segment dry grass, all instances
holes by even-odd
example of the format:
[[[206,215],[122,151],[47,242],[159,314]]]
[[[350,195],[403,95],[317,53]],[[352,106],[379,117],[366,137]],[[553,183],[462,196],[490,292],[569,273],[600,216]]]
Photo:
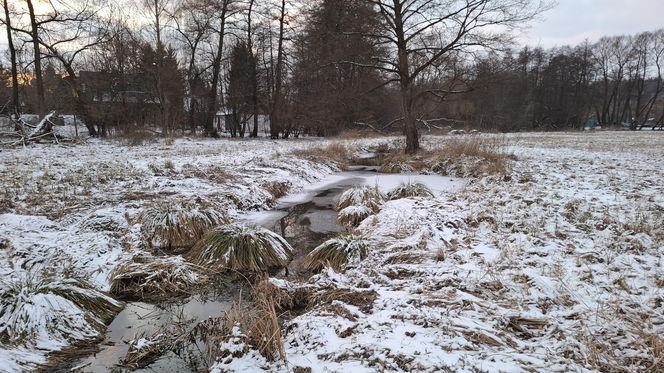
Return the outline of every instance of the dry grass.
[[[223,322],[216,334],[211,337],[213,349],[209,353],[215,361],[224,361],[239,357],[248,351],[249,347],[257,351],[270,362],[278,359],[285,360],[285,348],[283,344],[281,329],[277,312],[278,307],[273,297],[256,294],[251,306],[243,306],[241,297],[225,314]]]
[[[201,202],[175,201],[167,201],[154,203],[147,206],[141,211],[137,218],[138,222],[141,223],[141,232],[149,247],[171,250],[189,248],[212,228],[228,221],[224,213],[220,212],[215,206]]]
[[[505,152],[505,148],[508,144],[504,138],[495,137],[473,136],[464,136],[462,137],[455,137],[447,140],[438,148],[431,151],[429,155],[430,168],[435,172],[450,175],[465,177],[478,177],[490,175],[505,175],[509,173],[510,169],[510,161],[515,160],[515,155]]]
[[[336,211],[340,211],[350,206],[365,206],[372,210],[374,213],[379,211],[382,204],[386,198],[384,194],[379,190],[377,185],[373,187],[365,185],[351,188],[343,192],[335,206]]]
[[[318,306],[330,304],[337,301],[354,306],[364,313],[372,313],[374,303],[378,296],[376,292],[372,290],[360,291],[345,289],[332,289],[328,290],[325,290],[313,296],[313,300]]]
[[[253,298],[271,298],[270,302],[274,303],[275,307],[278,311],[282,311],[306,308],[310,303],[311,299],[311,288],[304,286],[295,286],[284,281],[284,285],[278,285],[268,279],[263,279],[253,286],[252,291]]]
[[[190,294],[193,289],[207,282],[208,278],[202,274],[202,268],[186,262],[180,257],[166,257],[136,256],[131,260],[116,267],[111,276],[111,294],[134,299],[161,299],[175,295]]]
[[[428,198],[433,197],[433,193],[430,188],[426,185],[422,183],[417,181],[413,182],[410,181],[406,183],[401,183],[398,187],[391,191],[387,194],[387,198],[391,200],[406,198],[417,197],[423,197]]]
[[[98,291],[85,280],[70,277],[35,274],[4,279],[0,280],[0,343],[21,344],[36,338],[66,339],[70,341],[95,338],[105,330],[105,323],[109,322],[122,308],[120,303]],[[45,330],[48,335],[41,335]],[[80,320],[82,314],[85,321]]]
[[[352,228],[357,227],[360,223],[373,214],[373,210],[366,206],[349,206],[339,211],[337,221],[342,225],[348,228]]]
[[[261,227],[251,227],[240,224],[229,224],[220,227],[211,232],[194,246],[188,256],[200,265],[209,265],[235,271],[246,272],[267,272],[270,268],[287,266],[295,251],[284,238],[269,230]]]
[[[289,191],[291,187],[291,183],[287,181],[271,181],[266,183],[262,186],[267,192],[271,194],[274,200],[278,199],[286,195]]]
[[[347,235],[331,239],[326,241],[317,247],[306,256],[303,262],[303,267],[308,270],[316,273],[326,267],[329,267],[338,272],[344,271],[350,265],[356,265],[368,255],[368,243],[363,237],[354,235]]]
[[[321,161],[324,163],[331,160],[338,164],[342,168],[347,166],[349,159],[349,150],[342,143],[334,142],[324,147],[311,147],[294,150],[289,154],[297,157],[307,159],[314,161]]]
[[[174,348],[178,343],[177,339],[169,334],[160,331],[153,335],[148,337],[144,335],[135,337],[129,344],[127,352],[120,362],[123,367],[133,370],[144,368],[153,363],[166,352]]]

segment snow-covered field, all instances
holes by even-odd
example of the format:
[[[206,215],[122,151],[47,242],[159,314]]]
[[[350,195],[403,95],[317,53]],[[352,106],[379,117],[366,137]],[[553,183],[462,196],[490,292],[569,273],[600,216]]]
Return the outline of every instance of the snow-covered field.
[[[321,371],[458,371],[462,372],[605,371],[664,371],[664,174],[659,163],[664,153],[664,135],[648,133],[525,134],[508,136],[517,157],[510,180],[484,179],[471,181],[464,191],[437,199],[414,198],[388,202],[378,214],[365,220],[358,230],[375,242],[366,261],[342,274],[328,271],[311,279],[310,285],[319,292],[341,289],[356,294],[292,319],[286,326],[285,346],[288,365],[275,366],[251,354],[246,358],[218,364],[218,371],[262,369],[285,372],[297,367]]]
[[[372,242],[367,259],[342,274],[326,271],[312,278],[307,285],[317,292],[344,289],[346,296],[288,321],[283,330],[287,364],[270,362],[253,353],[217,364],[216,370],[258,368],[276,371],[291,371],[297,367],[321,371],[594,371],[663,371],[664,363],[664,174],[660,169],[664,153],[664,136],[658,132],[600,132],[508,135],[506,142],[517,157],[509,178],[490,177],[470,179],[463,190],[430,198],[411,198],[387,202],[378,213],[363,221],[358,230]],[[73,147],[44,145],[0,151],[0,273],[3,295],[23,275],[47,272],[49,276],[72,273],[89,281],[96,290],[109,290],[109,273],[122,261],[144,248],[135,219],[143,204],[157,200],[203,199],[223,207],[232,218],[275,205],[275,184],[294,192],[338,170],[335,164],[320,157],[302,157],[290,154],[294,150],[327,146],[336,140],[245,141],[180,139],[172,145],[154,144],[131,148],[97,140]],[[79,325],[80,335],[68,335],[56,326],[59,320],[37,319],[32,337],[19,344],[0,338],[0,366],[10,371],[29,369],[43,362],[48,352],[94,335],[96,328]],[[394,139],[344,140],[350,150],[358,153]],[[72,307],[71,325],[90,323]],[[426,137],[422,144],[431,147],[447,139],[443,137]],[[0,308],[0,337],[9,325]],[[49,307],[24,300],[35,307]]]

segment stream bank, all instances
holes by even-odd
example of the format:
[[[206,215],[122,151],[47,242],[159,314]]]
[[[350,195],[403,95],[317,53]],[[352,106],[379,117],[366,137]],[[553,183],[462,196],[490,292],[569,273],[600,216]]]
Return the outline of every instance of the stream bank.
[[[374,167],[356,167],[348,171],[333,174],[295,194],[288,195],[278,200],[274,209],[268,211],[250,212],[239,216],[237,220],[248,224],[261,225],[283,236],[296,249],[296,255],[288,267],[288,279],[306,279],[310,274],[302,269],[301,262],[311,250],[326,240],[344,232],[345,228],[337,222],[337,213],[334,209],[335,202],[345,190],[358,185],[375,185],[385,193],[403,182],[418,181],[425,183],[437,194],[457,190],[463,186],[463,180],[434,175],[400,174],[378,174]],[[189,330],[205,319],[220,317],[231,308],[241,294],[241,286],[237,285],[220,292],[212,291],[211,295],[198,295],[174,301],[155,303],[129,302],[123,311],[119,313],[109,326],[104,340],[100,343],[98,352],[71,362],[67,362],[49,371],[54,372],[84,372],[88,373],[113,372],[124,372],[129,370],[120,366],[120,362],[128,350],[130,341],[140,337],[150,337],[156,333],[177,330]],[[207,367],[207,347],[203,341],[193,341],[177,351],[168,351],[147,367],[134,372],[196,372]]]

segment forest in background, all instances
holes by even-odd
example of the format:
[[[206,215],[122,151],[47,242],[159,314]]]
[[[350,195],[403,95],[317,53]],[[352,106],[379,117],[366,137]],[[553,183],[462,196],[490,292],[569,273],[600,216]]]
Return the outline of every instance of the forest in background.
[[[0,104],[5,115],[32,113],[42,116],[51,111],[79,116],[92,136],[137,136],[147,130],[167,135],[198,133],[216,137],[222,130],[235,137],[256,136],[266,128],[266,135],[275,138],[295,137],[304,134],[327,136],[352,128],[370,128],[382,131],[403,131],[407,136],[409,150],[417,150],[419,130],[452,127],[502,131],[579,129],[590,121],[603,125],[621,125],[635,129],[664,123],[664,101],[662,97],[662,64],[664,57],[664,30],[628,35],[602,37],[598,42],[549,49],[521,47],[514,43],[514,31],[554,5],[545,1],[507,0],[444,1],[440,0],[214,0],[70,1],[3,0],[3,24],[8,42],[2,57]],[[269,128],[258,125],[261,117],[269,118]]]

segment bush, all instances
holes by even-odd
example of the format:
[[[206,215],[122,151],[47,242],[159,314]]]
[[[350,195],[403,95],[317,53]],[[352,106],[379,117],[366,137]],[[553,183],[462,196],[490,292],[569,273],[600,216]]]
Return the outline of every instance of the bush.
[[[105,323],[110,321],[121,309],[120,303],[93,288],[88,282],[75,278],[26,274],[0,280],[0,342],[12,344],[23,344],[37,340],[66,341],[84,340],[97,337],[105,330]]]
[[[430,188],[426,185],[420,182],[410,182],[405,183],[401,183],[398,187],[388,193],[387,198],[391,200],[414,197],[433,197],[433,193]]]
[[[251,227],[239,224],[230,224],[221,227],[211,232],[207,236],[194,246],[190,255],[198,264],[219,266],[231,270],[257,272],[265,272],[270,268],[287,266],[292,257],[294,250],[283,237],[267,229],[260,227]]]
[[[368,246],[367,242],[363,237],[355,235],[347,235],[331,239],[318,246],[304,258],[303,267],[313,272],[317,272],[321,270],[325,267],[330,267],[336,271],[343,271],[350,265],[356,265],[368,255]]]
[[[171,201],[153,204],[145,207],[139,215],[138,220],[141,224],[141,231],[150,246],[170,250],[191,247],[212,228],[228,221],[225,215],[211,205],[197,202],[177,202]]]

